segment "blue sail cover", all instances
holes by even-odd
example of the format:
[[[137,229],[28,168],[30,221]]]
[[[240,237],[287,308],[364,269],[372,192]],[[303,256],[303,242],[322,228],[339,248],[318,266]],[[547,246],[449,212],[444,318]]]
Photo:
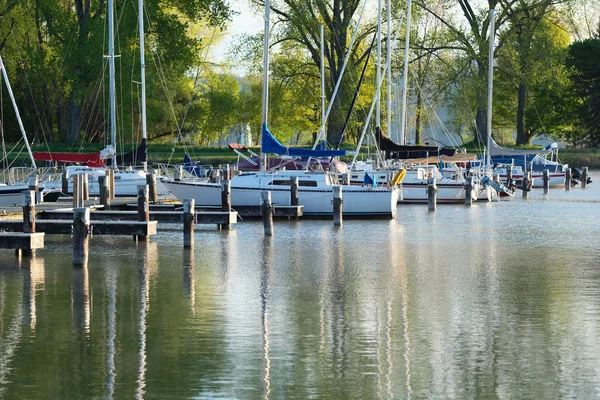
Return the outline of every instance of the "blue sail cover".
[[[271,133],[265,124],[262,125],[262,153],[271,153],[281,155],[285,155],[293,157],[313,157],[317,158],[341,156],[347,155],[345,150],[317,150],[298,148],[288,148],[281,144]]]
[[[195,162],[191,160],[191,159],[186,153],[184,156],[184,162],[183,166],[186,171],[193,175],[197,177],[203,177],[204,175],[204,171],[202,167]]]

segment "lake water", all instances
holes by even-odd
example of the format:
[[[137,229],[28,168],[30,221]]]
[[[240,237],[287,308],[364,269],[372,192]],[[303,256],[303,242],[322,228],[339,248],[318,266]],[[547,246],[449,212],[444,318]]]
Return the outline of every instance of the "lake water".
[[[264,238],[262,222],[242,222],[229,232],[208,228],[197,230],[195,251],[184,251],[180,231],[163,231],[146,243],[134,244],[130,238],[92,237],[88,268],[72,268],[70,237],[50,236],[35,258],[18,261],[11,250],[0,251],[0,398],[13,399],[143,398],[336,399],[476,398],[587,399],[600,397],[600,173],[594,172],[595,182],[585,190],[576,188],[569,192],[553,189],[548,197],[536,189],[525,202],[519,197],[496,203],[478,203],[469,208],[461,205],[439,205],[436,213],[428,213],[426,205],[398,206],[398,220],[344,221],[343,229],[334,229],[331,221],[275,221],[275,238]]]

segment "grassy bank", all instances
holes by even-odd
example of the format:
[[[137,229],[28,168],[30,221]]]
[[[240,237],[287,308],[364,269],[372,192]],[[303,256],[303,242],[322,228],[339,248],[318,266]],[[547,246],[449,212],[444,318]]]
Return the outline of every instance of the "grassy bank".
[[[148,148],[148,158],[150,164],[163,163],[178,164],[182,163],[186,152],[193,159],[201,164],[214,165],[237,162],[237,155],[227,148],[204,147],[157,144],[150,144]],[[560,149],[559,154],[559,160],[574,167],[581,167],[586,166],[592,169],[600,169],[600,149]],[[32,145],[32,151],[79,152],[94,152],[100,150],[105,146],[98,144],[67,144],[55,143],[47,145]],[[25,150],[13,151],[7,159],[12,166],[29,165],[29,159]],[[374,149],[362,148],[361,153],[366,155],[368,151],[372,154]],[[253,151],[258,154],[260,149],[254,146]],[[130,151],[132,146],[127,146],[123,151]],[[7,149],[11,149],[15,145],[6,145]],[[344,147],[350,149],[350,145]]]

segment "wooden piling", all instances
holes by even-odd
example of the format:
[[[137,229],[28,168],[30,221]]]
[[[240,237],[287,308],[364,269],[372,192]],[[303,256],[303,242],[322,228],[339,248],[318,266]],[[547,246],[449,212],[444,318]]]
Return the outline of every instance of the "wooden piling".
[[[565,179],[564,183],[565,189],[566,191],[570,191],[572,179],[572,171],[570,167],[566,167],[568,168],[565,168]]]
[[[273,236],[274,233],[273,228],[273,210],[271,202],[271,194],[270,190],[265,192],[261,192],[262,205],[261,206],[262,215],[263,219],[264,231],[265,236]]]
[[[73,176],[73,208],[77,208],[84,207],[83,183],[84,177],[83,179],[84,174],[77,174]]]
[[[225,164],[225,165],[223,168],[222,177],[223,175],[223,180],[231,180],[232,176],[231,175],[231,170],[229,164]]]
[[[507,175],[506,173],[507,178],[506,183],[509,184],[512,180],[512,165],[507,167]]]
[[[437,190],[436,179],[434,178],[429,178],[428,181],[428,186],[427,190],[428,196],[428,210],[431,211],[436,211],[437,194]],[[466,196],[471,192],[466,192],[465,194]]]
[[[42,202],[41,195],[39,191],[39,180],[37,175],[34,175],[29,177],[28,182],[28,190],[30,191],[34,191],[35,196],[34,199],[34,204],[38,204]]]
[[[183,178],[183,166],[177,166],[175,167],[174,176],[174,181],[178,182],[182,182]]]
[[[104,210],[110,210],[111,199],[110,188],[107,176],[98,176],[99,190],[99,196],[101,205],[103,206]]]
[[[530,189],[531,179],[531,173],[532,172],[528,171],[524,173],[524,175],[522,183],[522,196],[524,199],[528,198],[528,193]]]
[[[83,201],[89,200],[89,176],[86,174],[82,174],[80,184],[81,182],[82,188],[82,197]]]
[[[225,180],[221,182],[221,204],[223,212],[232,212],[231,197],[231,180]],[[231,225],[227,223],[228,224],[221,224],[221,228],[226,230],[231,229]]]
[[[90,220],[90,212],[89,208],[75,208],[73,215],[73,231],[72,235],[73,249],[73,266],[85,266],[87,265],[89,242]]]
[[[195,206],[195,199],[184,199],[182,203],[183,205],[184,241],[184,248],[194,248],[194,238]]]
[[[114,170],[110,169],[106,169],[106,175],[108,178],[109,189],[111,199],[115,199],[116,198],[115,185],[115,179]]]
[[[584,167],[582,168],[581,179],[581,186],[582,188],[586,188],[587,187],[588,171],[588,167]]]
[[[544,195],[549,194],[550,186],[550,178],[549,169],[544,169],[543,172],[543,193],[546,194]]]
[[[36,233],[35,208],[35,201],[36,191],[26,190],[22,192],[23,194],[23,199],[22,203],[23,211],[23,233]],[[17,256],[20,252],[20,254],[26,256],[30,256],[35,254],[35,250],[31,249],[16,249]]]
[[[68,194],[68,183],[67,172],[65,169],[62,173],[61,178],[61,190],[63,194]]]
[[[333,216],[334,226],[341,227],[343,223],[343,203],[342,190],[342,186],[337,185],[333,187]]]
[[[297,177],[294,177],[290,178],[290,192],[291,196],[290,201],[290,205],[295,206],[299,205],[299,178]]]
[[[138,221],[143,222],[149,222],[150,219],[149,216],[148,191],[149,193],[148,185],[138,185],[137,190]],[[148,236],[142,235],[138,235],[133,239],[137,239],[139,241],[144,241],[148,239]]]
[[[156,180],[156,176],[152,173],[148,173],[150,174],[146,174],[146,184],[148,185],[149,191],[149,200],[152,204],[156,204],[158,202],[157,195]]]
[[[465,205],[470,206],[472,205],[472,191],[473,187],[472,182],[472,176],[468,176],[465,181]]]

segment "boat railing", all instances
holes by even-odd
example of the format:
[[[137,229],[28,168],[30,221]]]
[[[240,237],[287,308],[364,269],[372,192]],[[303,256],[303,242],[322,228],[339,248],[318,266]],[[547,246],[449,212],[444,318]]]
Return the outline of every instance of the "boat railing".
[[[52,180],[60,179],[60,171],[55,167],[42,167],[37,169],[29,167],[12,167],[7,170],[0,171],[0,181],[11,184],[27,182],[31,176],[37,175],[40,182]]]

